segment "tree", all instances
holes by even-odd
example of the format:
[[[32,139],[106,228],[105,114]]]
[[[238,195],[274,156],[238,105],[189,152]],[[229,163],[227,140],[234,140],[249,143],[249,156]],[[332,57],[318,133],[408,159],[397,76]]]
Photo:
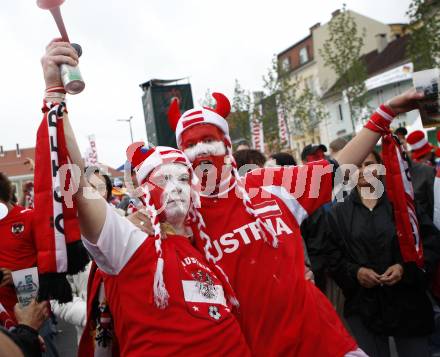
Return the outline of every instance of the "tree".
[[[294,110],[293,114],[294,116],[293,125],[295,130],[299,132],[307,134],[308,137],[314,137],[315,128],[317,128],[320,122],[325,119],[328,115],[328,113],[323,105],[317,96],[313,92],[311,89],[306,87],[301,93],[297,95],[295,102]]]
[[[296,88],[288,70],[284,68],[278,60],[276,56],[274,56],[271,67],[263,78],[265,93],[265,98],[262,99],[262,114],[261,119],[263,123],[265,141],[268,145],[271,151],[282,149],[286,143],[282,143],[279,134],[278,117],[280,113],[285,123],[286,127],[289,140],[290,140],[290,128],[287,121],[288,118],[292,118],[295,104]]]
[[[438,0],[413,0],[410,5],[407,14],[410,19],[412,32],[408,43],[407,52],[413,63],[416,71],[438,67],[440,64],[440,4]]]
[[[241,86],[237,79],[235,81],[234,94],[232,99],[231,112],[228,118],[231,139],[234,141],[245,139],[246,141],[250,142],[250,117],[252,102],[250,93],[241,87]]]
[[[348,103],[352,126],[353,134],[355,134],[355,120],[367,114],[365,111],[367,104],[365,81],[367,77],[366,65],[361,57],[361,52],[364,44],[365,32],[365,28],[360,34],[354,19],[347,10],[344,3],[342,11],[328,23],[329,36],[319,51],[324,60],[324,64],[329,67],[334,71],[338,78],[334,90],[342,93]]]
[[[205,91],[205,95],[204,98],[200,99],[199,98],[199,102],[202,107],[215,108],[215,100],[212,96],[211,90],[209,88]]]

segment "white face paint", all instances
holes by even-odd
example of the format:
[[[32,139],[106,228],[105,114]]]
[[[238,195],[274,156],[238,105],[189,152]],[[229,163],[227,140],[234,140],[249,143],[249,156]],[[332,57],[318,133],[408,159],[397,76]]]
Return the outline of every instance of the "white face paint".
[[[0,220],[4,219],[8,214],[8,208],[6,204],[0,202]]]
[[[190,183],[190,176],[187,167],[182,164],[176,163],[170,163],[161,165],[151,173],[150,180],[152,182],[163,190],[161,197],[161,207],[160,211],[164,211],[166,219],[170,224],[182,223],[187,215],[190,205],[190,192],[191,188]]]
[[[193,162],[196,158],[206,156],[222,156],[226,154],[226,149],[224,143],[221,141],[212,141],[210,142],[200,142],[195,145],[184,150],[185,155],[187,156],[190,162]]]

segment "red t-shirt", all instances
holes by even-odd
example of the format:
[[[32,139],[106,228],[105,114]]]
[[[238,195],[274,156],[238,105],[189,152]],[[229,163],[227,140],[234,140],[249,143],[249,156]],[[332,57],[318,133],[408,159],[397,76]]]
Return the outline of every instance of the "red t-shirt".
[[[319,161],[302,167],[274,168],[254,170],[246,176],[246,189],[251,197],[255,207],[267,223],[273,227],[279,240],[279,248],[273,248],[262,239],[255,225],[255,218],[247,213],[241,199],[234,194],[234,190],[230,191],[227,198],[203,198],[201,211],[213,244],[212,253],[228,276],[240,302],[240,308],[238,317],[253,354],[259,356],[329,356],[340,357],[351,351],[356,349],[356,344],[345,329],[331,304],[325,297],[312,283],[305,280],[304,257],[301,234],[299,227],[302,221],[316,209],[331,200],[332,182],[332,170],[327,161]],[[203,242],[197,241],[199,248],[203,248]]]
[[[153,283],[157,260],[154,238],[148,237],[127,220],[119,216],[108,207],[106,221],[96,245],[84,241],[87,248],[102,271],[106,296],[113,319],[115,332],[122,356],[237,356],[242,357],[251,355],[237,320],[226,301],[221,283],[207,265],[205,258],[191,243],[188,238],[171,234],[161,242],[164,262],[163,276],[165,285],[169,295],[168,306],[161,310],[154,304]]]
[[[0,267],[8,269],[12,271],[24,269],[37,266],[37,252],[34,243],[33,227],[32,223],[33,211],[20,206],[14,206],[5,218],[0,221]],[[12,285],[0,288],[0,294],[2,302],[7,312],[14,317],[13,308],[17,301],[16,293],[14,287]]]

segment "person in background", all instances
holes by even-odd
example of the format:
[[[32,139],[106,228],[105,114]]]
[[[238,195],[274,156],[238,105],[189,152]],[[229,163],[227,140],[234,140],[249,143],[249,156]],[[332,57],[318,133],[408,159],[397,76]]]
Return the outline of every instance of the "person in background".
[[[326,258],[323,249],[325,245],[324,239],[325,225],[325,211],[329,203],[319,208],[303,221],[300,227],[303,240],[305,246],[306,262],[310,267],[314,277],[314,281],[317,287],[324,293],[326,292]],[[311,163],[315,161],[324,159],[324,154],[328,149],[323,145],[306,145],[301,154],[301,159],[304,164]]]
[[[266,163],[266,158],[264,154],[257,150],[251,149],[243,149],[234,152],[233,155],[237,164],[237,167],[241,175],[245,175],[249,171],[258,167],[264,167],[265,161]],[[244,167],[241,171],[240,168],[245,165],[249,165],[244,171]]]
[[[411,160],[418,163],[422,163],[431,166],[435,166],[435,161],[434,163],[435,158],[434,151],[435,147],[427,140],[424,132],[420,130],[415,130],[417,131],[412,132],[408,135],[406,140],[409,145],[411,151],[410,152]]]
[[[432,222],[424,212],[417,212],[423,246],[425,263],[423,271],[412,262],[404,262],[401,255],[391,205],[385,193],[378,190],[379,187],[383,188],[382,179],[378,174],[376,165],[383,164],[380,155],[373,151],[364,161],[359,169],[359,179],[356,187],[345,200],[334,205],[327,217],[330,231],[328,249],[330,270],[335,280],[342,289],[346,299],[344,309],[344,315],[360,347],[371,357],[381,357],[390,356],[388,336],[394,336],[399,357],[429,357],[428,338],[433,329],[433,312],[431,303],[426,291],[428,275],[432,272],[439,257],[440,239],[439,231],[433,226]]]
[[[415,199],[421,205],[423,210],[433,219],[434,201],[434,182],[436,174],[434,163],[434,146],[428,142],[423,131],[418,130],[408,134],[407,141],[411,150],[410,171],[411,178],[414,190]]]
[[[14,327],[7,329],[3,327],[0,327],[0,357],[16,357],[20,356],[27,357],[40,357],[42,351],[45,347],[41,338],[38,334],[38,331],[46,319],[48,318],[49,310],[47,302],[43,302],[37,303],[34,299],[30,304],[25,307],[21,307],[18,303],[14,308],[15,316],[17,323]]]
[[[236,151],[244,150],[248,150],[252,148],[250,146],[249,144],[246,140],[241,140],[243,141],[240,141],[237,145]]]
[[[394,134],[397,136],[405,151],[408,152],[408,146],[407,142],[406,137],[408,134],[408,132],[406,128],[404,127],[400,127],[395,130],[394,129]]]
[[[310,144],[306,146],[305,146],[301,154],[301,159],[303,163],[308,163],[325,159],[325,154],[327,150],[326,146],[322,144],[316,145]]]
[[[295,166],[297,165],[296,161],[292,155],[288,153],[284,152],[281,152],[270,155],[264,166],[267,167],[288,166]]]
[[[11,272],[37,266],[37,252],[35,242],[35,234],[33,226],[34,214],[33,210],[27,209],[21,206],[11,203],[13,188],[12,184],[7,176],[0,172],[0,212],[2,212],[0,218],[0,269],[3,273],[3,278],[0,283],[0,295],[2,304],[9,315],[14,318],[14,306],[18,302]],[[55,330],[52,319],[48,319],[43,325],[40,334],[44,337],[47,348],[46,356],[59,356],[54,343]]]

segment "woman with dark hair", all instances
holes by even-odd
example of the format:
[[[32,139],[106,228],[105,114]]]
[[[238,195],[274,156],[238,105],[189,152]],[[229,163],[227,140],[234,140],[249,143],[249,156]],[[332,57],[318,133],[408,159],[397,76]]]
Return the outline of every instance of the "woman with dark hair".
[[[404,262],[401,255],[399,243],[394,222],[393,209],[385,193],[378,165],[382,163],[380,155],[373,151],[360,166],[357,186],[344,201],[334,205],[328,215],[329,243],[328,247],[329,267],[333,277],[343,291],[345,298],[344,315],[360,347],[371,357],[382,356],[390,356],[388,337],[393,335],[399,356],[429,356],[428,337],[433,328],[433,312],[431,303],[426,293],[426,277],[434,269],[437,257],[432,245],[439,239],[439,233],[424,212],[418,215],[425,260],[425,271],[419,268],[413,263]]]

